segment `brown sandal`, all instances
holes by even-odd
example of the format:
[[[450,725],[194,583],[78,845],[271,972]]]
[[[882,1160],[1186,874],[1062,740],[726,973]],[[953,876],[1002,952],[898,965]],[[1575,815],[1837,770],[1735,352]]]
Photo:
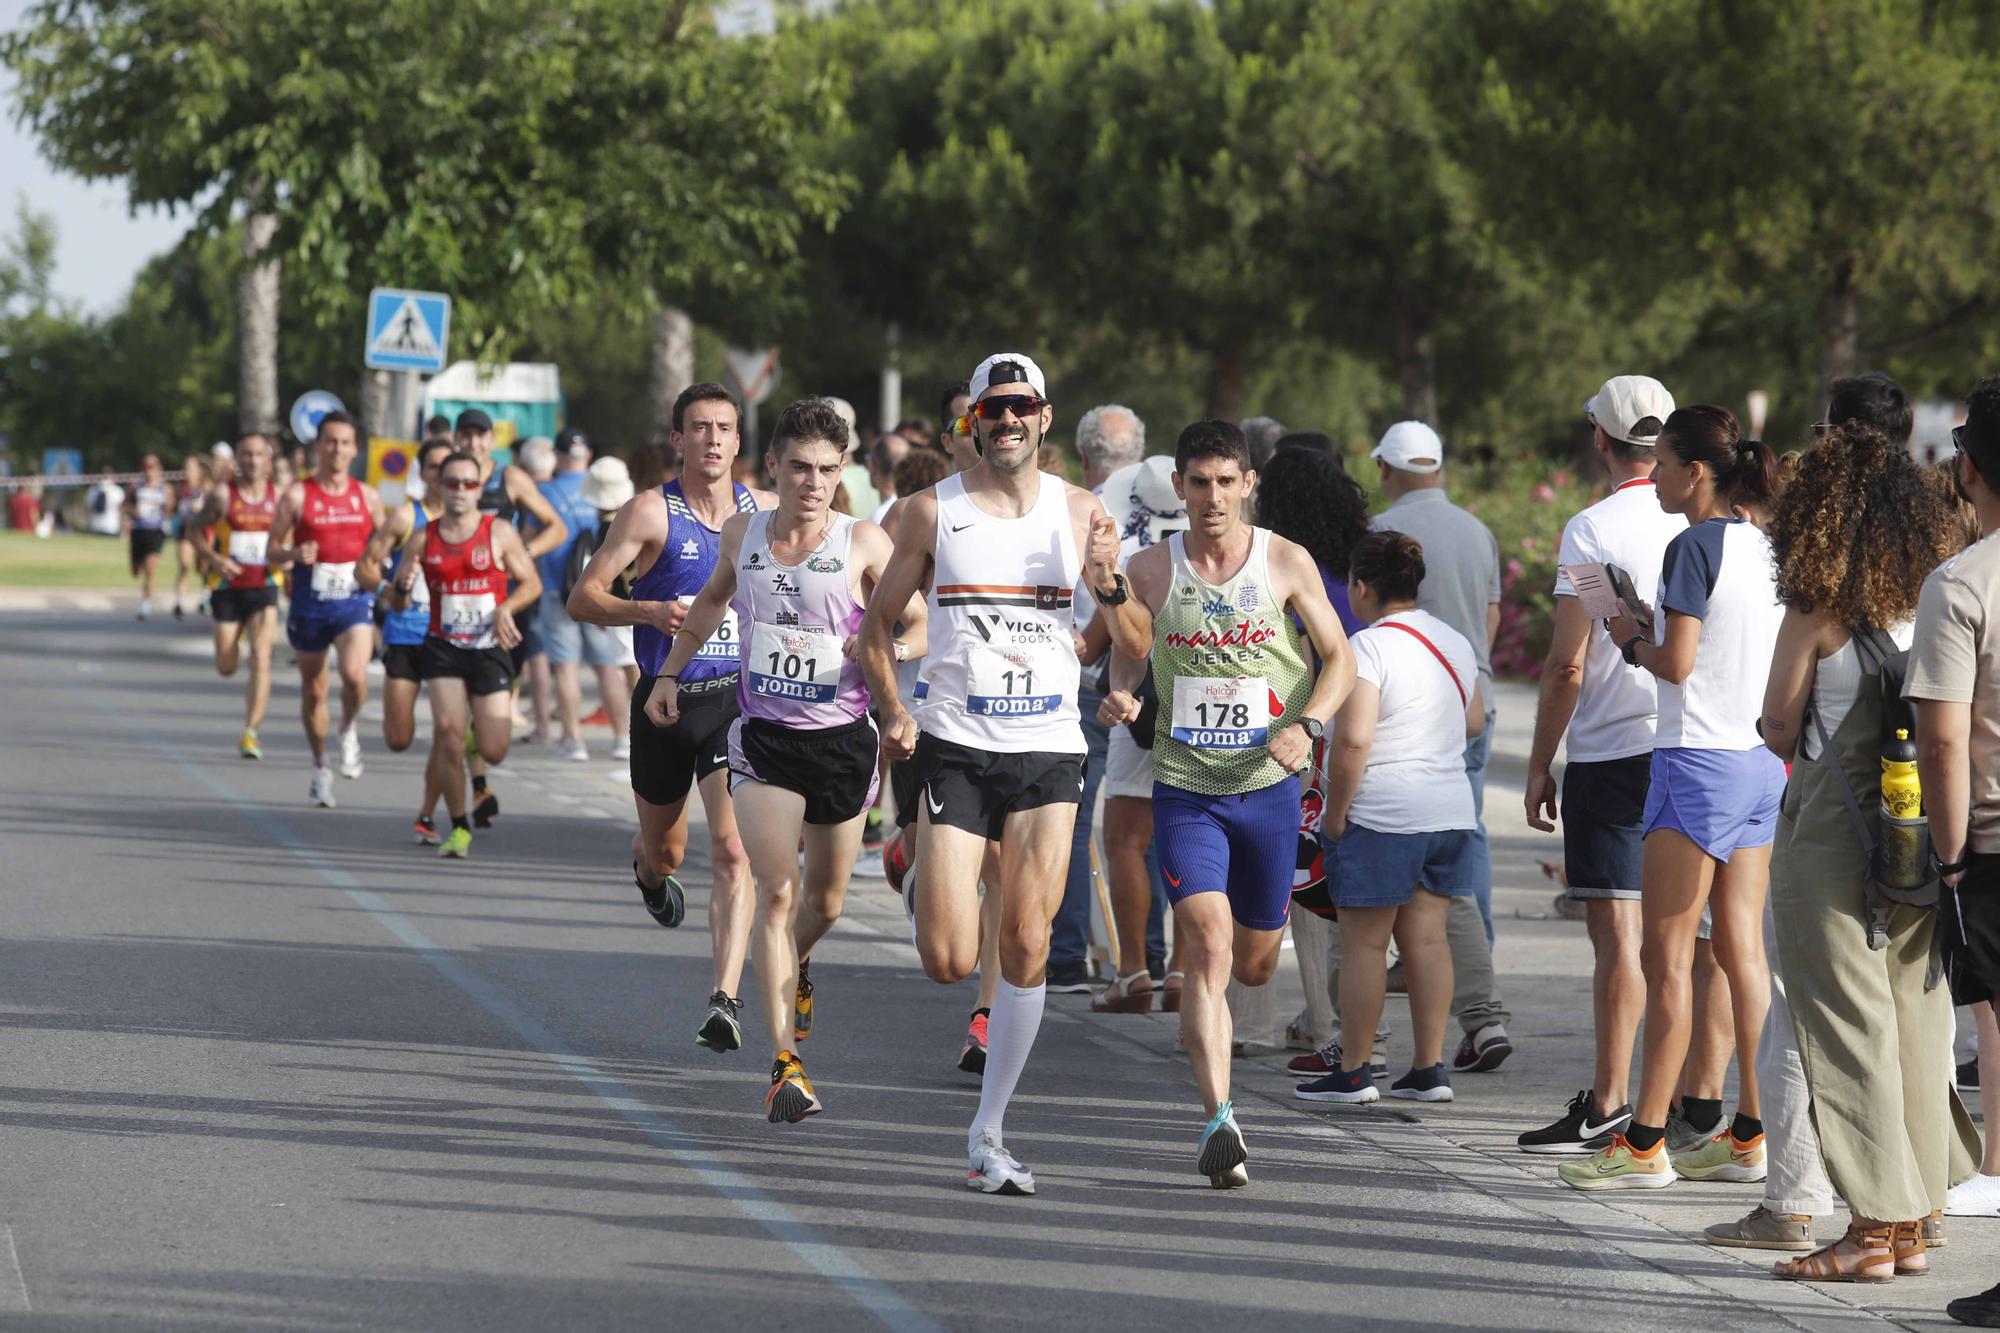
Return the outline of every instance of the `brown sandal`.
[[[1925,1219],[1894,1223],[1892,1244],[1895,1274],[1899,1277],[1926,1276],[1930,1272],[1926,1255],[1927,1243],[1924,1235]]]
[[[1839,1240],[1799,1259],[1778,1261],[1771,1270],[1775,1277],[1791,1280],[1880,1283],[1891,1280],[1897,1272],[1894,1249],[1897,1233],[1895,1223],[1851,1224]]]
[[[1152,1010],[1153,992],[1149,972],[1141,969],[1118,979],[1094,996],[1091,1002],[1092,1011],[1102,1013],[1146,1013]],[[1145,989],[1134,989],[1139,981],[1147,982]]]

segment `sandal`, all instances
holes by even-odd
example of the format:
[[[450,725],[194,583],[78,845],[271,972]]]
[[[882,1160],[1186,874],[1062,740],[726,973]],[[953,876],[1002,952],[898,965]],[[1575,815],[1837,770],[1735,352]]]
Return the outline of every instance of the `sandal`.
[[[1180,969],[1166,972],[1162,984],[1162,1007],[1164,1012],[1179,1012],[1184,975]]]
[[[1927,1243],[1924,1233],[1926,1219],[1894,1223],[1892,1245],[1895,1275],[1899,1277],[1926,1276],[1930,1272],[1926,1255]]]
[[[1150,974],[1143,968],[1133,973],[1120,977],[1092,998],[1091,1010],[1102,1013],[1145,1013],[1151,1011],[1153,998]],[[1135,982],[1146,982],[1145,989],[1136,989]]]
[[[1866,1225],[1850,1222],[1848,1229],[1839,1240],[1799,1259],[1778,1261],[1772,1268],[1773,1276],[1789,1280],[1880,1283],[1891,1280],[1897,1272],[1894,1250],[1897,1227],[1890,1223],[1870,1223]]]

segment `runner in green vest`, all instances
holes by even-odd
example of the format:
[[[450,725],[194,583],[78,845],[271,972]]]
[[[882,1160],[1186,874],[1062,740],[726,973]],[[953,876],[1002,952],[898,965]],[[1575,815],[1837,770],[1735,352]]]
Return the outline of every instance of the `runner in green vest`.
[[[1189,509],[1190,530],[1135,555],[1124,578],[1116,573],[1117,534],[1104,519],[1091,532],[1087,572],[1119,651],[1101,717],[1108,724],[1130,723],[1141,711],[1132,691],[1149,656],[1160,701],[1155,736],[1155,842],[1186,961],[1181,1028],[1208,1118],[1197,1149],[1197,1170],[1219,1188],[1247,1184],[1246,1150],[1229,1101],[1231,1023],[1223,992],[1232,974],[1247,986],[1265,983],[1275,967],[1288,914],[1298,848],[1299,774],[1313,760],[1314,744],[1353,686],[1355,659],[1307,550],[1245,520],[1255,476],[1242,433],[1230,422],[1202,421],[1183,430],[1176,447],[1174,485]],[[1316,678],[1303,653],[1301,622],[1321,664]]]

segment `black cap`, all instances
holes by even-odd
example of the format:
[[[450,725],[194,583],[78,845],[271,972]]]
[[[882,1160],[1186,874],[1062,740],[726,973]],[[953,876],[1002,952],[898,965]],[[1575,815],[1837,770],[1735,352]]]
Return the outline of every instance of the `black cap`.
[[[454,427],[455,431],[490,431],[494,428],[491,418],[485,411],[475,408],[468,408],[459,413]]]
[[[451,419],[439,413],[429,418],[426,424],[426,433],[432,435],[450,435],[452,428]]]
[[[567,454],[573,446],[580,445],[588,452],[591,447],[588,438],[582,429],[574,426],[567,426],[558,432],[553,443],[558,454]]]

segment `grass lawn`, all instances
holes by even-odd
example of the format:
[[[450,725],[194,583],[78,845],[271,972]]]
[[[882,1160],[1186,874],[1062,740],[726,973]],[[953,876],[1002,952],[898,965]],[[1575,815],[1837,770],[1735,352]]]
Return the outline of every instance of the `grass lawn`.
[[[29,588],[135,588],[128,566],[128,541],[61,531],[44,541],[25,531],[0,530],[0,587]],[[170,588],[175,564],[171,542],[162,553],[159,586]]]

